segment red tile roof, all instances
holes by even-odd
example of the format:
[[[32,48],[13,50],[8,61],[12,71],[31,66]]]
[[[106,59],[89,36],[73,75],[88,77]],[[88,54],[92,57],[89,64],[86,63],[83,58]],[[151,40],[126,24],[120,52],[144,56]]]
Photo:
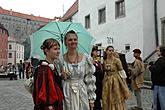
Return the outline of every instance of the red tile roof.
[[[77,12],[78,12],[78,0],[76,0],[74,3],[67,11],[60,20],[61,21],[65,21],[70,18]]]
[[[22,18],[27,19],[33,20],[36,21],[48,22],[54,20],[56,19],[52,19],[38,16],[30,15],[18,12],[13,11],[11,10],[7,10],[0,7],[0,14],[8,15]],[[55,16],[55,18],[56,18],[56,17]]]

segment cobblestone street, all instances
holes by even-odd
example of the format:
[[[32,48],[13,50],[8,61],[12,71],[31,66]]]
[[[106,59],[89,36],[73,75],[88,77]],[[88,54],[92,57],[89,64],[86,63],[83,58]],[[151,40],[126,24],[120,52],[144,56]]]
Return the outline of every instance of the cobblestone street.
[[[143,110],[152,110],[152,91],[148,89],[142,89],[142,100]],[[132,95],[132,98],[127,101],[127,105],[129,109],[134,106],[136,106],[136,102],[135,97],[136,96]]]
[[[33,110],[33,104],[31,94],[26,91],[23,84],[24,82],[24,80],[0,80],[0,110]]]
[[[8,79],[2,80],[0,78],[0,110],[33,110],[33,103],[32,99],[31,94],[26,91],[23,84],[24,82],[24,80],[23,79],[15,80],[11,80],[13,81],[7,80]],[[151,110],[152,102],[151,104],[152,98],[152,94],[151,90],[146,89],[142,89],[143,108],[145,108],[142,110]],[[135,97],[133,95],[132,98],[127,101],[127,104],[128,108],[132,107],[136,105]]]

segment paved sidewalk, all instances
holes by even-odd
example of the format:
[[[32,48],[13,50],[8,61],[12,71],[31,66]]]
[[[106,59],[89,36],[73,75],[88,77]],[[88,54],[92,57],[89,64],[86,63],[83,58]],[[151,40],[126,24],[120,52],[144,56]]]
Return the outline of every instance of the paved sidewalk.
[[[142,100],[143,110],[152,110],[152,90],[146,89],[142,89]],[[132,110],[130,108],[134,106],[136,106],[136,100],[134,95],[132,95],[132,98],[127,101],[127,105],[129,109],[130,110]]]
[[[0,78],[0,110],[33,110],[33,103],[32,99],[31,94],[26,91],[23,84],[24,82],[23,78],[22,80],[1,80]]]
[[[26,91],[24,87],[24,80],[22,79],[14,80],[10,80],[12,81],[5,79],[7,80],[4,80],[0,79],[0,110],[33,110],[33,103],[32,99],[31,94]],[[142,110],[151,110],[152,102],[152,94],[151,90],[147,89],[142,89],[142,95],[143,107],[144,109]],[[136,101],[134,96],[132,96],[132,98],[127,101],[127,104],[128,108],[132,107],[136,105]]]

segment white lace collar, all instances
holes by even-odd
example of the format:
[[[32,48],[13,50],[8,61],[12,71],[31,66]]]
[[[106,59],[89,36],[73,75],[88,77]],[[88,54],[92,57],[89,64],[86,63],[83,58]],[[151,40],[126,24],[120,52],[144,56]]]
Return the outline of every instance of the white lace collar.
[[[49,64],[48,62],[44,61],[40,64],[42,65],[46,65],[49,66],[53,71],[55,69],[55,65],[53,64]]]

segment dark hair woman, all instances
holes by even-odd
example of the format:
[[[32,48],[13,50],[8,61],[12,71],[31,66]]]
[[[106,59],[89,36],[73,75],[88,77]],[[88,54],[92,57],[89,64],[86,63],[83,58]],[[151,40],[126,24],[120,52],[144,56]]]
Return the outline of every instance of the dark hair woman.
[[[126,83],[125,80],[123,80],[122,76],[121,78],[119,72],[122,72],[123,70],[123,68],[120,59],[115,57],[114,54],[114,47],[112,46],[108,46],[106,49],[106,55],[104,59],[103,66],[104,74],[103,83],[102,98],[103,110],[127,110],[125,102],[128,98],[130,95],[130,93]]]
[[[94,75],[96,78],[96,92],[95,90],[96,95],[96,99],[94,105],[94,110],[101,110],[102,109],[101,104],[102,90],[102,84],[103,74],[102,65],[99,59],[98,58],[97,51],[98,53],[98,47],[97,46],[93,46],[92,50],[91,55],[93,59],[93,64],[95,67],[95,71]]]
[[[54,63],[55,58],[56,59],[58,59],[60,52],[60,46],[58,42],[55,39],[51,38],[50,39],[46,39],[43,43],[41,47],[47,59],[40,61],[40,63],[36,69],[34,75],[34,85],[33,96],[34,106],[34,110],[62,110],[63,105],[62,104],[63,96],[61,88],[61,79]]]

